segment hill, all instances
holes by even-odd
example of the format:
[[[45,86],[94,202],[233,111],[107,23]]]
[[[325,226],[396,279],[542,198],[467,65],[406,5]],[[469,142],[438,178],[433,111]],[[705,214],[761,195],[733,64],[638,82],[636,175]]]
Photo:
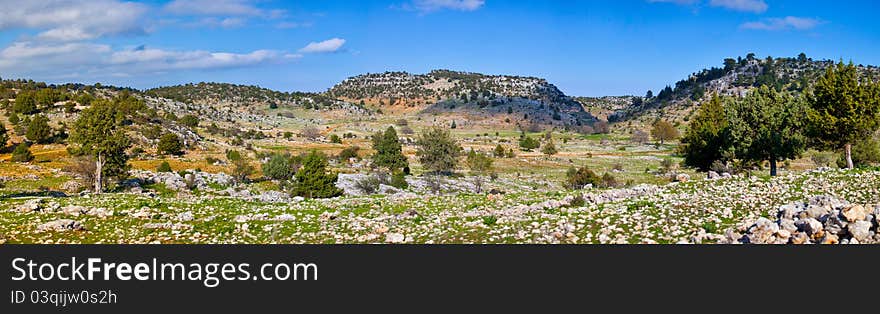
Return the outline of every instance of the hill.
[[[655,94],[650,92],[644,97],[634,97],[630,105],[616,110],[608,116],[610,122],[633,127],[643,126],[659,118],[680,123],[687,123],[688,118],[700,104],[711,99],[712,95],[733,96],[743,96],[755,87],[766,85],[782,90],[801,93],[821,76],[827,67],[836,63],[830,60],[814,60],[801,53],[798,57],[782,58],[767,57],[761,60],[751,53],[744,57],[724,59],[722,67],[713,67],[696,72]],[[870,65],[857,65],[862,76],[876,78],[880,73],[880,68]]]
[[[460,117],[474,123],[498,126],[506,124],[511,126],[518,125],[535,124],[561,126],[577,126],[591,124],[597,120],[576,101],[562,92],[555,86],[540,78],[502,75],[492,75],[444,70],[435,70],[425,74],[412,74],[405,72],[388,72],[376,74],[364,74],[347,79],[327,91],[326,95],[351,102],[374,106],[386,113],[399,114],[411,113],[437,116],[448,115]]]

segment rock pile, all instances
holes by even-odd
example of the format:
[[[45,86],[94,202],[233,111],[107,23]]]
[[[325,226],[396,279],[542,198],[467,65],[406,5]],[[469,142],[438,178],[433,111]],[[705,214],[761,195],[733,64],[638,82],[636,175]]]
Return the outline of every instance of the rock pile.
[[[805,202],[795,203],[781,206],[778,210],[775,221],[765,218],[759,218],[755,223],[748,226],[744,235],[740,237],[733,232],[729,232],[727,237],[729,244],[734,242],[758,244],[871,244],[880,243],[880,205],[867,205],[853,204],[827,196],[816,196]]]

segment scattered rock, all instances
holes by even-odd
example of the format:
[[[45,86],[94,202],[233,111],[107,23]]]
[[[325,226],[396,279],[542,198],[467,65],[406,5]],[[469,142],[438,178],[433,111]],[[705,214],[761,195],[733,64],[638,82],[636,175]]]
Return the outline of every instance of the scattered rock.
[[[84,226],[79,222],[74,220],[68,219],[59,219],[42,224],[37,227],[37,231],[54,231],[58,232],[71,231],[78,231],[85,230]]]
[[[847,230],[852,237],[862,243],[870,241],[873,235],[870,229],[873,225],[869,222],[865,221],[856,221],[858,222],[851,223],[847,226]]]
[[[397,233],[387,233],[386,236],[386,242],[389,243],[397,244],[402,243],[405,241],[405,237],[403,234]]]

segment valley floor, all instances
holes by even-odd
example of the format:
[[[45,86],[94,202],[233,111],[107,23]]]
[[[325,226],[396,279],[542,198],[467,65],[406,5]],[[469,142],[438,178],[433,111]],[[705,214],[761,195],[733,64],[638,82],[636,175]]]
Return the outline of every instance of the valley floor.
[[[348,196],[325,200],[293,200],[274,203],[229,196],[195,195],[184,197],[138,193],[122,193],[91,196],[54,197],[43,194],[5,194],[0,199],[0,240],[4,243],[237,243],[299,243],[322,244],[363,243],[479,243],[491,244],[572,243],[599,244],[670,243],[732,243],[761,217],[775,219],[780,206],[807,200],[814,196],[827,195],[878,211],[880,202],[880,169],[792,172],[776,178],[740,177],[658,185],[645,184],[625,189],[605,190],[518,192],[496,195],[474,194],[436,195],[405,192],[383,196]]]

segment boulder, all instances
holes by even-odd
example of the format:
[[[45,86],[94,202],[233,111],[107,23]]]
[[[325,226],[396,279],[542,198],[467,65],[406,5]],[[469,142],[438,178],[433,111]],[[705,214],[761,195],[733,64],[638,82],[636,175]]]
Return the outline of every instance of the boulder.
[[[677,182],[682,182],[682,183],[690,181],[690,176],[687,174],[685,174],[681,173],[683,174],[678,174],[676,175],[674,180]]]
[[[861,205],[851,205],[841,210],[841,215],[849,222],[855,222],[865,220],[866,216],[870,213],[870,209],[867,208]]]
[[[856,221],[858,222],[851,223],[847,226],[847,230],[852,236],[852,238],[857,240],[862,243],[870,241],[874,234],[870,230],[872,223],[865,221]]]
[[[41,211],[43,202],[43,199],[31,199],[26,201],[22,204],[17,207],[17,211],[22,212],[37,212]]]
[[[721,179],[721,175],[714,171],[709,171],[707,175],[707,179],[712,180],[714,180]]]

